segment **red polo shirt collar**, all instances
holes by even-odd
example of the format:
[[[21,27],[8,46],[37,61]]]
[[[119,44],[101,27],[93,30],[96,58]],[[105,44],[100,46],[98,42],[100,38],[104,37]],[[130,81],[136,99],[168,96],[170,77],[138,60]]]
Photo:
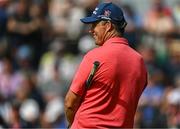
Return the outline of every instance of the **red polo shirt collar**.
[[[128,45],[128,40],[122,37],[113,37],[115,38],[111,38],[106,41],[105,42],[103,45],[103,46],[106,45],[113,43],[117,43],[124,44]]]

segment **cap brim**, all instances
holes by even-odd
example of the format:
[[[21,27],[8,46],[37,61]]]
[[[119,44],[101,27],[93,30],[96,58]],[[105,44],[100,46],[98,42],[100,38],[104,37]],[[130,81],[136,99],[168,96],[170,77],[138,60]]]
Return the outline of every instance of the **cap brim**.
[[[80,19],[80,21],[86,24],[94,23],[95,22],[99,20],[100,19],[97,19],[93,17],[87,17]]]

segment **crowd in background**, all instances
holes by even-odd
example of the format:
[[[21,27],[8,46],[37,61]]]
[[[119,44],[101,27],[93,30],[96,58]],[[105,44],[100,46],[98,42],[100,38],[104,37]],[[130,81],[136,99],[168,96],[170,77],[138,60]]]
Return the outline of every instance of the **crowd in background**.
[[[70,85],[75,72],[84,54],[91,49],[95,47],[94,41],[88,32],[88,27],[83,25],[79,20],[81,17],[89,16],[99,2],[99,0],[0,0],[0,128],[20,129],[25,128],[66,128],[66,123],[63,104],[64,97]],[[180,1],[177,0],[173,7],[167,5],[164,0],[151,0],[148,10],[141,15],[135,10],[133,4],[124,2],[120,0],[112,0],[122,7],[128,24],[124,35],[129,41],[131,47],[141,53],[145,61],[148,71],[148,85],[140,99],[135,119],[134,128],[180,128]],[[109,0],[101,0],[102,1],[111,1]]]

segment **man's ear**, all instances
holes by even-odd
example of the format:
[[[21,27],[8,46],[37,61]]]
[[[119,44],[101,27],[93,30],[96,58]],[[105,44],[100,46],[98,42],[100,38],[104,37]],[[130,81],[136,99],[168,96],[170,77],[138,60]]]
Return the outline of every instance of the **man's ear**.
[[[107,29],[108,33],[110,31],[112,31],[113,27],[113,25],[109,20],[106,25],[107,25]]]

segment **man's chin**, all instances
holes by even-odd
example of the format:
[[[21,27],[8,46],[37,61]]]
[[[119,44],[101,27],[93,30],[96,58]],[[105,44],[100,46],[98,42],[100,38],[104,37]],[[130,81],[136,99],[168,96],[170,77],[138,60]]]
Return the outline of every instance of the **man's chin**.
[[[94,43],[98,46],[101,46],[100,43],[96,42]]]
[[[100,42],[95,42],[96,45],[100,46],[104,45]]]

